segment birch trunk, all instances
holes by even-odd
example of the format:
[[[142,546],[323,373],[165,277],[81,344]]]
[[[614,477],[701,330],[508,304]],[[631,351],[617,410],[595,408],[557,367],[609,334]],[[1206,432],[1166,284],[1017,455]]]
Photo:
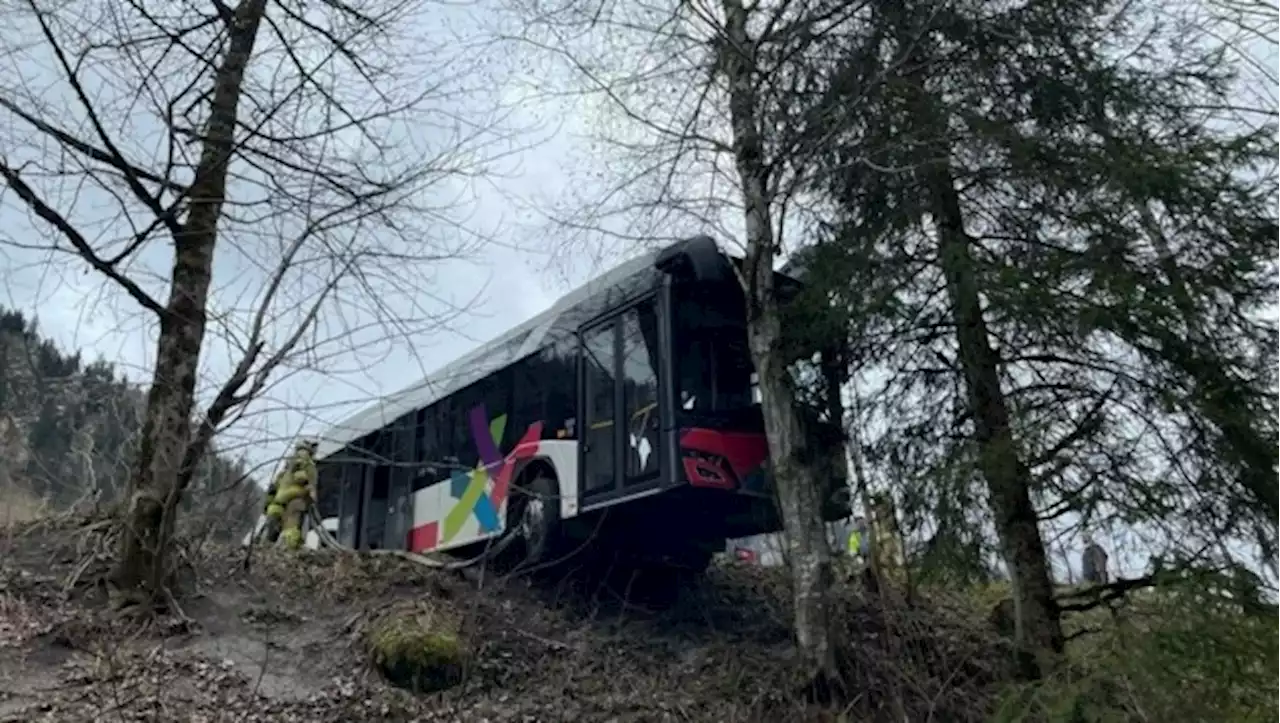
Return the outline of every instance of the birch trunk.
[[[244,0],[230,13],[226,51],[214,74],[210,114],[206,125],[201,155],[189,193],[189,212],[174,240],[175,253],[168,301],[161,319],[153,379],[147,397],[140,447],[132,475],[123,525],[120,557],[111,577],[117,595],[116,606],[153,603],[167,582],[165,555],[172,533],[179,494],[178,481],[191,433],[197,372],[206,323],[206,312],[219,219],[225,195],[229,160],[234,150],[234,133],[246,67],[251,57],[267,0]]]
[[[796,641],[820,698],[839,692],[841,685],[833,636],[829,592],[833,576],[831,555],[821,514],[823,503],[822,488],[803,452],[806,442],[780,350],[781,322],[772,266],[779,248],[771,224],[771,196],[758,115],[752,42],[747,29],[748,11],[741,0],[721,0],[725,14],[727,42],[722,48],[720,69],[727,82],[735,164],[744,203],[746,253],[743,278],[747,301],[748,335],[751,354],[757,373],[770,457],[784,527],[793,586]]]

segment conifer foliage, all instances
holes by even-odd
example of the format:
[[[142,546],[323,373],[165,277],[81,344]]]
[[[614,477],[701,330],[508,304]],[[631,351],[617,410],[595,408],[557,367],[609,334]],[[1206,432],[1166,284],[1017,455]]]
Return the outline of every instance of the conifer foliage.
[[[105,511],[122,501],[135,455],[146,393],[111,363],[101,359],[86,364],[78,353],[67,354],[40,334],[36,322],[15,311],[0,309],[0,507],[38,500],[39,509],[28,512],[55,513],[77,506]],[[250,475],[246,462],[215,451],[203,461],[192,485],[193,493],[184,503],[183,531],[225,540],[237,539],[250,525],[261,494]],[[16,519],[0,512],[0,519]]]

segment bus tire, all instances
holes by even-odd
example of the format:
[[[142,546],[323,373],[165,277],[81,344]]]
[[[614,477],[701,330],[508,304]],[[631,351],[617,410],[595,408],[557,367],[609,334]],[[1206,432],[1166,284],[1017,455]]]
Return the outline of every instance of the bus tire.
[[[520,539],[524,554],[524,564],[532,566],[550,561],[550,557],[554,554],[560,522],[559,491],[557,482],[539,474],[516,491],[519,501],[517,508],[516,533]]]

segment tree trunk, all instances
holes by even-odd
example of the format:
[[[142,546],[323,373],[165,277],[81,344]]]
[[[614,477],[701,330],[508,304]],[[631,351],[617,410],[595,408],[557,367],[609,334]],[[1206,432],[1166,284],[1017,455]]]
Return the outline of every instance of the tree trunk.
[[[748,11],[740,0],[722,0],[726,18],[726,42],[721,46],[720,69],[729,85],[729,106],[736,168],[742,188],[747,246],[743,277],[747,306],[749,346],[757,374],[772,470],[784,526],[792,578],[796,642],[813,679],[814,693],[823,698],[842,692],[833,636],[829,592],[833,578],[832,559],[821,514],[823,502],[820,484],[804,452],[806,442],[785,365],[780,354],[781,318],[775,291],[773,264],[778,248],[771,224],[771,201],[758,118],[752,53],[754,45],[747,32]]]
[[[820,690],[839,683],[835,646],[832,639],[829,591],[834,575],[830,550],[822,517],[824,490],[811,465],[805,463],[803,451],[807,444],[795,407],[795,397],[786,377],[787,372],[774,353],[781,334],[776,303],[771,297],[767,302],[757,304],[748,324],[751,353],[758,375],[761,401],[773,475],[784,526],[793,585],[796,640]],[[771,265],[764,260],[758,266],[771,274]],[[756,286],[759,291],[761,274],[755,274]]]
[[[1009,565],[1016,616],[1015,640],[1021,653],[1024,674],[1033,678],[1045,675],[1056,663],[1065,646],[1046,553],[1030,491],[1030,475],[1012,434],[1008,407],[1001,388],[998,357],[990,342],[980,301],[979,290],[959,200],[948,168],[935,166],[924,172],[932,215],[938,228],[941,261],[953,314],[962,369],[973,414],[980,459],[979,464],[987,485],[1005,562]]]
[[[886,17],[895,27],[898,38],[909,47],[906,63],[912,125],[905,130],[924,139],[918,159],[918,176],[923,183],[927,209],[937,230],[940,262],[951,307],[961,367],[974,422],[980,469],[985,480],[1003,557],[1009,568],[1016,619],[1015,639],[1022,674],[1029,679],[1042,677],[1057,665],[1065,645],[1044,542],[1038,526],[1038,515],[1031,497],[1031,476],[1013,436],[1008,406],[1000,384],[998,355],[992,347],[981,303],[979,284],[960,201],[951,169],[947,118],[927,89],[925,74],[932,63],[938,63],[924,28],[917,28],[913,19],[899,15],[898,7],[889,3]]]
[[[168,300],[161,319],[153,380],[148,393],[140,447],[132,474],[123,525],[120,557],[111,577],[119,597],[117,605],[154,602],[163,589],[166,578],[165,552],[172,534],[179,492],[177,483],[190,438],[197,372],[206,322],[206,310],[221,207],[225,197],[228,164],[234,149],[234,132],[245,71],[253,50],[267,0],[243,0],[226,19],[229,25],[227,48],[215,75],[209,116],[204,135],[201,157],[189,193],[189,211],[179,233],[174,234],[175,255]]]
[[[821,351],[821,368],[826,394],[826,412],[830,426],[823,430],[823,445],[814,466],[825,478],[822,488],[824,510],[828,510],[836,517],[843,517],[845,513],[852,511],[849,466],[849,438],[845,423],[845,409],[841,391],[848,380],[848,364],[840,348],[829,348]],[[846,338],[840,337],[837,341],[844,342]]]

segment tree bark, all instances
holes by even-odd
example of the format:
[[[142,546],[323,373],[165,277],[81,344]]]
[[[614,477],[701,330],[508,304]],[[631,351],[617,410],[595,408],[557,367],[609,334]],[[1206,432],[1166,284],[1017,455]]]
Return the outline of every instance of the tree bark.
[[[906,77],[911,109],[910,126],[903,130],[922,139],[916,169],[926,197],[925,206],[937,230],[940,267],[945,280],[956,336],[960,364],[974,423],[980,470],[986,483],[1003,558],[1009,569],[1016,623],[1014,636],[1022,675],[1030,680],[1042,677],[1058,665],[1065,644],[1047,556],[1031,494],[1031,475],[1012,432],[1008,405],[1000,383],[999,354],[992,348],[982,306],[979,282],[952,169],[947,117],[926,88],[926,72],[935,59],[926,31],[890,4],[885,16],[894,27],[898,40],[907,46]]]
[[[932,215],[938,228],[941,260],[956,329],[960,360],[975,424],[975,438],[979,448],[979,465],[986,481],[1004,558],[1009,566],[1016,617],[1015,640],[1021,653],[1024,676],[1034,678],[1043,676],[1054,667],[1065,646],[1046,553],[1030,491],[1030,474],[1013,437],[1008,407],[1000,384],[998,355],[991,346],[981,304],[975,269],[957,192],[948,168],[936,165],[924,171]]]
[[[832,560],[821,513],[823,502],[819,481],[804,452],[806,443],[783,358],[778,354],[782,337],[780,311],[775,289],[773,263],[779,247],[771,225],[771,201],[763,140],[760,133],[753,63],[754,42],[747,33],[748,11],[741,0],[722,0],[726,21],[726,41],[721,47],[720,69],[728,83],[734,160],[743,196],[747,248],[742,279],[746,290],[749,347],[757,373],[772,470],[785,532],[792,579],[796,641],[811,675],[815,694],[824,698],[843,693],[832,627],[829,591],[833,579]]]
[[[235,127],[245,73],[266,7],[266,0],[244,0],[224,18],[228,25],[228,43],[223,57],[215,72],[210,112],[202,142],[202,152],[189,193],[189,211],[174,239],[175,252],[168,300],[161,316],[155,368],[148,395],[139,451],[132,474],[122,533],[120,557],[111,577],[118,596],[117,605],[154,602],[164,588],[166,577],[165,553],[172,534],[179,495],[178,479],[190,439],[197,372],[206,323],[206,311],[219,218],[225,197],[228,165],[234,151]]]

